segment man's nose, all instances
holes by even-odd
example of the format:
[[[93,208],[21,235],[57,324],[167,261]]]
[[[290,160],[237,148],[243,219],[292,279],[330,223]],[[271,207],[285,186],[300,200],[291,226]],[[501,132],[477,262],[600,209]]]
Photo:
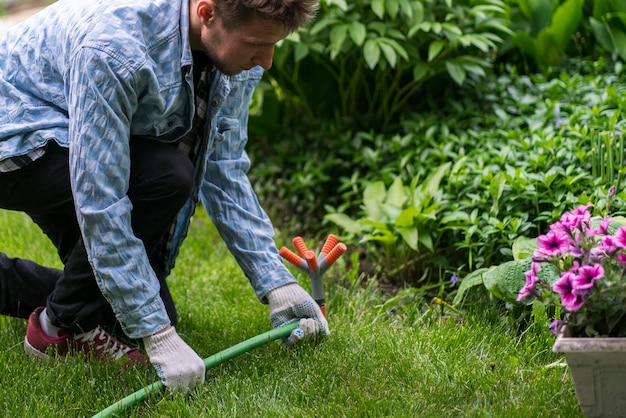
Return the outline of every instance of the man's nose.
[[[266,71],[270,69],[272,65],[273,59],[274,49],[274,45],[270,45],[260,49],[254,57],[253,59],[253,63],[262,67]]]

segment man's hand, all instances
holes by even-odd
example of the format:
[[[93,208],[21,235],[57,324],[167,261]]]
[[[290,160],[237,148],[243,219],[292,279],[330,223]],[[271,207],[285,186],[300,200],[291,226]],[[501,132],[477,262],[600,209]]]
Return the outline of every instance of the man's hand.
[[[206,369],[203,361],[195,352],[195,351],[184,342],[177,333],[174,327],[169,327],[164,330],[149,337],[143,339],[146,351],[151,363],[155,368],[163,384],[168,388],[185,393],[192,389],[199,383],[204,383]]]
[[[329,335],[330,333],[327,322],[317,304],[312,298],[302,287],[295,283],[291,283],[280,287],[268,293],[267,295],[270,307],[270,319],[272,324],[275,328],[294,321],[299,320],[299,326],[285,342],[288,346],[304,339],[310,338],[320,335]]]

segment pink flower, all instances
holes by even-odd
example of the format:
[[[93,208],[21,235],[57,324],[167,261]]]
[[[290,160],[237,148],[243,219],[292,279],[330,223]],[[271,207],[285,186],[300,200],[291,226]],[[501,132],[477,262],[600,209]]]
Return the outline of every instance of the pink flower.
[[[562,226],[568,228],[572,231],[575,229],[580,227],[583,223],[587,222],[591,219],[591,215],[588,209],[591,205],[591,203],[587,203],[586,205],[581,205],[576,209],[570,212],[566,212],[559,221]]]
[[[563,306],[567,311],[572,312],[578,311],[584,304],[584,301],[581,295],[577,294],[574,290],[574,286],[573,281],[576,276],[577,275],[570,270],[563,273],[561,277],[553,286],[553,291],[561,295],[561,302]]]
[[[567,234],[563,232],[558,232],[551,230],[544,235],[540,235],[537,239],[537,243],[539,252],[544,255],[552,256],[556,256],[564,253],[568,251],[570,247],[570,242],[569,238]]]
[[[626,254],[622,253],[618,253],[616,257],[616,260],[623,265],[626,266]]]
[[[602,234],[606,234],[611,223],[611,219],[609,218],[603,218],[600,222],[598,228],[594,229],[591,229],[588,231],[588,235],[593,236]]]
[[[620,248],[621,248],[618,244],[614,237],[610,235],[605,235],[602,239],[597,247],[592,248],[590,251],[591,256],[597,258],[601,258],[608,253],[612,253]]]
[[[536,266],[534,265],[537,263],[531,263],[531,270],[525,272],[526,283],[520,290],[518,294],[517,301],[521,301],[525,299],[530,296],[536,296],[538,295],[534,287],[540,282],[540,278],[536,275],[537,271],[535,270]]]
[[[598,264],[591,265],[586,265],[577,270],[579,274],[574,276],[571,281],[574,293],[581,294],[585,294],[588,290],[592,288],[597,280],[604,277],[605,273],[602,265]]]
[[[614,236],[616,245],[620,247],[621,248],[626,248],[626,227],[624,226],[620,226],[620,227],[616,232]]]

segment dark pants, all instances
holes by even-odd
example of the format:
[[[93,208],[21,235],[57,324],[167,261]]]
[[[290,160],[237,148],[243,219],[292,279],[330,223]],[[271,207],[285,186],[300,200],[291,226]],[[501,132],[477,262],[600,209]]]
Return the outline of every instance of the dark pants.
[[[45,305],[52,324],[75,333],[85,332],[101,325],[111,328],[117,325],[113,312],[97,285],[84,248],[75,213],[69,178],[68,151],[51,141],[44,156],[27,166],[14,172],[0,173],[0,208],[25,212],[37,224],[53,243],[64,266],[63,270],[41,266],[29,260],[9,257],[0,252],[0,314],[26,318],[36,307]],[[189,197],[193,180],[193,166],[189,158],[172,146],[152,140],[131,138],[131,171],[128,195],[133,205],[131,216],[133,232],[142,241],[150,258],[158,243],[177,213]],[[162,271],[155,269],[161,263],[151,259],[151,263],[160,282],[161,294],[173,325],[177,322],[176,310]]]

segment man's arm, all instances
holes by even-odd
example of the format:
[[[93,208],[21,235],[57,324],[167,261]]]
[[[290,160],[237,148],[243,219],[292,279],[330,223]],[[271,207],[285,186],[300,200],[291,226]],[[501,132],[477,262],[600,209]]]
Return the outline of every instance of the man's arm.
[[[262,302],[270,304],[270,320],[275,327],[294,321],[299,321],[299,329],[289,338],[289,342],[321,334],[329,334],[327,323],[319,307],[307,292],[302,289],[285,266],[275,244],[273,225],[260,204],[247,176],[250,165],[250,161],[244,149],[247,141],[248,107],[254,87],[260,78],[259,67],[237,77],[233,84],[229,95],[216,119],[217,135],[215,152],[208,157],[207,169],[202,186],[200,197],[212,220],[229,249],[248,278],[257,296]]]
[[[128,336],[132,338],[146,337],[167,327],[170,323],[163,303],[159,295],[159,282],[151,267],[142,241],[134,235],[131,224],[132,203],[127,195],[130,175],[130,124],[138,103],[133,76],[129,69],[106,52],[89,48],[82,48],[73,58],[66,79],[66,95],[68,99],[70,172],[70,179],[76,207],[77,218],[84,240],[85,245],[98,285],[112,307]]]

